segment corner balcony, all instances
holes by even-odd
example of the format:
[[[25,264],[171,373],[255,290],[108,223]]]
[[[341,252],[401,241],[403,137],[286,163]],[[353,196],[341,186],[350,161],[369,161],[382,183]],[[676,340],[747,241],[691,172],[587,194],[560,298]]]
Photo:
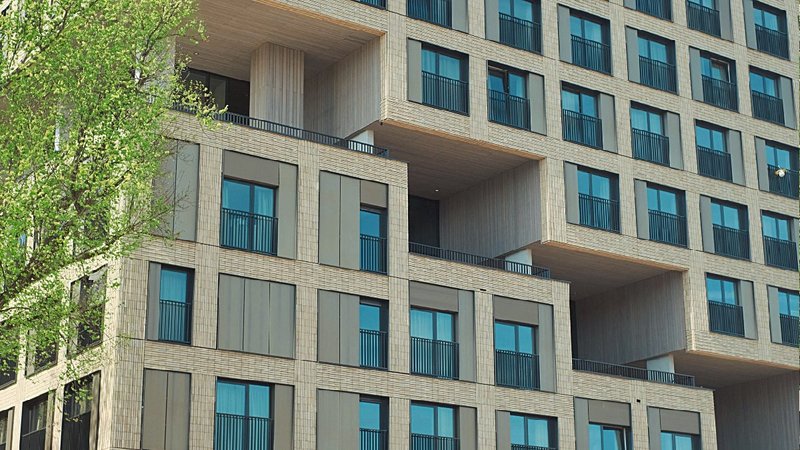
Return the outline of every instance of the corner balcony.
[[[691,387],[695,387],[695,380],[693,376],[655,370],[650,370],[632,366],[613,364],[602,362],[573,358],[573,370],[621,377],[667,384],[671,384]]]
[[[514,273],[548,279],[550,278],[550,272],[548,269],[527,264],[495,258],[480,256],[458,251],[444,249],[437,247],[416,243],[409,243],[409,252],[414,254],[461,263],[501,270]]]
[[[781,125],[785,125],[783,102],[781,98],[760,92],[751,91],[752,109],[753,117],[759,119],[767,121]]]
[[[707,7],[688,0],[686,4],[687,24],[689,28],[717,37],[721,37],[720,15],[718,10]]]
[[[542,49],[541,24],[534,22],[514,17],[503,13],[499,13],[500,31],[500,42],[509,46],[528,51],[537,53],[541,53]]]
[[[783,59],[789,59],[789,49],[787,33],[767,28],[759,25],[755,25],[757,48],[758,50]]]

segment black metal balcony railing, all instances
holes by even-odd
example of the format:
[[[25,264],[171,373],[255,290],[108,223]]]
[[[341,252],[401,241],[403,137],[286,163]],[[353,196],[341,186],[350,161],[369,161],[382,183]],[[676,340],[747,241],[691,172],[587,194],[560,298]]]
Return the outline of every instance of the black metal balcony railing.
[[[800,345],[800,317],[790,315],[780,314],[781,337],[782,343],[796,346]]]
[[[712,301],[708,301],[709,315],[709,321],[710,331],[738,336],[744,336],[744,330],[743,307],[740,305],[736,305]]]
[[[759,25],[755,25],[756,38],[758,50],[781,58],[787,59],[789,58],[788,43],[788,37],[786,33],[779,31],[770,29]]]
[[[384,450],[388,449],[388,434],[387,430],[381,430],[360,428],[360,450]]]
[[[517,18],[503,13],[499,13],[500,38],[500,42],[513,47],[537,53],[541,53],[542,49],[541,26],[539,23]]]
[[[673,384],[685,386],[695,386],[695,380],[693,376],[664,371],[650,370],[642,368],[573,358],[573,370],[604,374],[609,375],[656,382],[667,384]]]
[[[298,139],[359,152],[381,157],[389,158],[389,150],[366,143],[340,138],[269,121],[234,113],[227,112],[213,115],[213,119],[219,121]],[[193,108],[179,104],[173,104],[173,110],[191,114],[195,113]]]
[[[584,194],[579,194],[579,206],[580,224],[586,226],[594,228],[617,232],[620,232],[619,211],[619,202],[615,200],[611,200]]]
[[[277,251],[277,234],[278,218],[225,208],[222,208],[221,213],[220,238],[220,245],[223,247],[239,249],[265,254],[274,255]]]
[[[190,344],[191,328],[191,304],[187,302],[172,301],[161,299],[159,302],[159,340],[164,341]]]
[[[714,36],[721,37],[720,17],[719,11],[687,0],[687,26],[692,29],[697,30]]]
[[[778,176],[776,172],[780,169],[778,166],[768,165],[769,188],[770,192],[797,199],[800,194],[800,175],[797,170],[782,168],[785,172],[783,177]]]
[[[495,122],[514,127],[524,129],[530,129],[530,105],[528,99],[508,94],[507,93],[489,89],[489,120]]]
[[[688,245],[687,236],[687,221],[685,216],[682,216],[655,210],[649,210],[649,232],[650,240],[656,241],[678,246],[685,247]]]
[[[459,441],[457,438],[436,436],[430,435],[417,434],[411,433],[411,450],[459,450]]]
[[[781,98],[755,91],[751,91],[752,109],[753,117],[782,125],[785,124],[783,104]]]
[[[603,145],[602,124],[601,119],[570,110],[562,110],[562,131],[563,139],[572,142],[595,148],[602,149]]]
[[[797,270],[798,266],[797,245],[794,241],[778,239],[766,236],[763,236],[763,242],[764,240],[765,264],[772,266],[792,270]]]
[[[671,0],[636,0],[636,7],[637,10],[649,15],[666,20],[672,20],[672,9]]]
[[[408,0],[408,16],[413,18],[422,20],[448,28],[452,28],[452,4],[451,0]]]
[[[535,446],[520,444],[512,444],[511,446],[511,450],[558,450],[554,447],[549,447]]]
[[[739,259],[750,259],[749,234],[748,230],[741,230],[714,224],[713,230],[715,253],[721,255]]]
[[[20,440],[20,449],[31,450],[45,450],[46,433],[46,429],[42,429],[33,432],[21,435]]]
[[[532,390],[540,388],[538,356],[533,354],[502,350],[495,350],[495,381],[498,386],[502,386],[509,387]]]
[[[670,164],[670,159],[669,138],[662,135],[644,130],[634,129],[632,131],[632,142],[633,156],[637,159],[648,161],[667,166]]]
[[[705,176],[727,181],[732,181],[732,168],[731,157],[729,153],[717,151],[703,146],[696,146],[697,154],[698,173]]]
[[[675,65],[652,59],[640,55],[639,60],[640,83],[653,88],[665,91],[677,93],[677,77]]]
[[[365,271],[385,274],[387,271],[387,239],[384,237],[379,237],[362,234],[360,236],[360,270]]]
[[[382,369],[387,369],[388,341],[388,333],[384,331],[371,330],[365,329],[360,329],[360,365],[364,367]]]
[[[272,450],[272,419],[268,418],[262,418],[220,413],[216,413],[215,424],[215,432],[214,437],[215,441],[214,450]]]
[[[703,97],[704,102],[721,108],[734,111],[738,111],[738,97],[736,84],[734,83],[702,75]]]
[[[458,379],[458,343],[449,341],[434,340],[416,337],[411,337],[411,373],[432,376],[439,378],[452,379]]]
[[[5,361],[8,367],[4,369],[0,369],[0,388],[8,386],[12,384],[16,381],[17,367],[16,360],[11,361]],[[0,367],[4,367],[1,364]]]
[[[549,279],[550,275],[549,269],[544,268],[522,263],[495,258],[484,257],[457,251],[444,249],[413,242],[409,244],[409,252],[416,254],[467,264],[502,270],[515,273]]]
[[[423,93],[423,103],[432,106],[454,112],[463,114],[467,114],[469,101],[468,96],[468,84],[462,81],[449,78],[428,72],[422,71]]]
[[[609,45],[573,35],[571,36],[572,56],[572,62],[577,65],[589,69],[608,74],[611,74],[611,49]]]
[[[355,0],[361,3],[365,4],[379,8],[384,9],[386,8],[386,0]]]

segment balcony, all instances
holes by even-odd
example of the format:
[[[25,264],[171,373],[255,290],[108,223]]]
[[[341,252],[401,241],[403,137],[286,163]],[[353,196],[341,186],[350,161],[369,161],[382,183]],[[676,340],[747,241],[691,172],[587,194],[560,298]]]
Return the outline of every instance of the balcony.
[[[387,273],[387,239],[384,237],[379,237],[362,234],[360,236],[360,270],[365,271],[383,274]]]
[[[360,450],[388,450],[388,434],[387,430],[381,430],[360,428]]]
[[[695,386],[695,380],[693,376],[664,371],[652,370],[637,367],[613,364],[582,359],[573,358],[573,370],[579,371],[596,373],[627,378],[649,381],[667,384],[672,384],[691,387]]]
[[[411,450],[459,450],[459,441],[457,438],[436,436],[430,435],[417,434],[411,433]]]
[[[538,355],[504,350],[495,350],[495,381],[496,385],[500,386],[531,390],[538,390],[540,385],[539,380],[539,374]]]
[[[508,94],[507,93],[489,89],[489,120],[498,123],[521,129],[530,129],[530,105],[528,99]]]
[[[538,23],[518,18],[502,13],[499,14],[500,36],[500,42],[507,45],[520,49],[532,52],[541,53],[542,49],[541,32],[541,25]]]
[[[759,25],[755,25],[756,38],[758,50],[784,59],[789,59],[789,54],[788,37],[786,33],[764,27]]]
[[[593,228],[616,232],[620,232],[619,213],[619,202],[615,200],[611,200],[584,194],[579,194],[579,204],[580,224],[586,226]]]
[[[750,260],[749,237],[748,231],[736,229],[714,224],[713,230],[715,253],[720,255],[727,256],[732,258]]]
[[[653,88],[668,92],[677,93],[677,82],[676,69],[675,65],[652,59],[646,57],[640,56],[639,61],[640,83]]]
[[[641,12],[662,19],[672,21],[672,9],[671,0],[636,0],[636,9]]]
[[[702,75],[703,97],[704,102],[721,108],[733,111],[738,111],[738,100],[736,84]]]
[[[782,168],[772,165],[768,165],[769,188],[770,192],[792,198],[797,198],[800,194],[800,176],[797,170]],[[785,173],[783,177],[778,176],[776,172],[780,169],[784,169]]]
[[[751,91],[752,109],[753,117],[781,125],[785,124],[783,104],[781,98],[755,91]]]
[[[387,369],[388,339],[388,333],[384,331],[371,330],[365,329],[360,329],[360,366],[366,368]]]
[[[423,97],[423,103],[427,105],[462,114],[467,115],[469,102],[468,93],[468,84],[462,81],[449,78],[428,72],[422,71]]]
[[[711,35],[721,38],[720,16],[717,10],[700,5],[691,1],[687,1],[687,26],[692,29]]]
[[[386,9],[386,0],[355,0],[360,3],[368,5],[382,9]]]
[[[254,118],[239,114],[227,112],[212,115],[213,119],[219,121],[293,138],[317,143],[381,157],[389,158],[389,150],[361,142],[339,138],[261,119]],[[179,104],[174,104],[172,110],[192,114],[196,113],[193,109]]]
[[[577,65],[588,69],[608,74],[611,74],[611,50],[609,45],[591,40],[586,39],[573,35],[571,36],[572,56],[572,62]]]
[[[763,236],[764,245],[765,259],[765,264],[775,267],[791,270],[798,270],[797,246],[794,241],[778,239],[771,237]]]
[[[41,429],[30,433],[24,434],[20,436],[19,448],[27,450],[44,450],[51,447],[45,445],[46,443],[46,434],[47,434],[45,429]]]
[[[732,170],[731,157],[729,153],[715,150],[697,145],[697,157],[698,173],[701,175],[726,181],[732,181]]]
[[[238,249],[270,255],[275,255],[277,251],[277,234],[278,218],[225,208],[222,208],[220,230],[220,247]]]
[[[736,305],[712,301],[708,301],[709,315],[709,323],[710,331],[730,335],[744,337],[744,331],[743,308],[741,305]]]
[[[445,27],[452,28],[452,5],[451,0],[408,0],[408,16],[412,18],[418,19]]]
[[[214,444],[214,450],[240,450],[244,449],[253,450],[270,450],[272,447],[272,419],[268,418],[251,417],[231,414],[216,413],[215,423]]]
[[[502,270],[519,274],[538,277],[546,279],[550,279],[550,273],[549,269],[544,268],[518,262],[508,261],[502,259],[479,256],[462,252],[435,247],[417,243],[409,243],[409,250],[410,253],[461,263]]]
[[[632,129],[632,148],[634,158],[652,162],[662,165],[669,166],[670,162],[669,138],[662,135],[644,130]]]
[[[603,149],[602,122],[599,118],[568,110],[562,110],[562,135],[564,140],[580,144],[599,149]]]
[[[161,299],[159,302],[159,340],[164,341],[188,344],[190,343],[191,327],[191,303],[174,301]]]
[[[458,343],[449,341],[434,340],[416,337],[411,337],[411,362],[410,373],[415,374],[424,375],[447,379],[458,379]]]
[[[781,330],[781,339],[784,344],[790,345],[797,347],[800,343],[800,318],[791,315],[781,314],[779,315]]]
[[[649,232],[650,240],[683,247],[687,247],[688,243],[687,238],[687,222],[686,217],[660,211],[653,210],[649,210]]]

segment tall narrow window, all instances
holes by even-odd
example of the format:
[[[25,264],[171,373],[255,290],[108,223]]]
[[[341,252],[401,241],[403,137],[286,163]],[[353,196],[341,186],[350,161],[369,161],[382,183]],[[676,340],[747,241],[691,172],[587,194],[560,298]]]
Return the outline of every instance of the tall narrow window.
[[[564,140],[577,143],[595,148],[603,148],[602,126],[601,120],[598,116],[598,97],[595,93],[565,86],[562,90],[561,100],[562,104],[562,132]]]
[[[709,124],[705,124],[697,123],[695,127],[695,134],[697,155],[698,173],[702,175],[727,181],[732,181],[732,167],[731,156],[728,152],[726,138],[726,130]]]
[[[648,184],[647,191],[648,198],[649,230],[651,240],[686,247],[687,243],[687,223],[685,213],[685,200],[683,192],[652,184]]]
[[[739,259],[750,259],[749,238],[747,215],[745,207],[717,200],[712,200],[711,205],[713,232],[715,253]]]
[[[227,178],[223,180],[220,245],[224,247],[233,248],[274,255],[277,250],[277,219],[275,215],[275,188],[253,184]]]
[[[752,107],[752,112],[754,117],[782,125],[785,123],[783,101],[780,96],[778,76],[763,71],[751,69],[750,74],[750,80]]]
[[[499,0],[500,42],[521,49],[534,52],[541,53],[541,23],[539,2],[530,0]]]
[[[576,65],[611,75],[611,51],[608,42],[608,23],[600,19],[573,12],[570,18],[570,26],[572,53],[572,62]]]
[[[23,403],[22,414],[22,424],[20,440],[20,448],[28,450],[44,450],[49,447],[46,442],[46,430],[48,419],[48,393],[41,396]]]
[[[721,36],[721,28],[720,15],[715,0],[688,0],[686,4],[687,6],[687,26],[692,29],[700,31],[717,37]]]
[[[75,345],[75,349],[79,351],[101,343],[104,318],[106,279],[106,268],[101,269],[73,283],[71,287],[71,295],[76,306],[77,318],[77,329]]]
[[[435,47],[423,45],[422,50],[422,65],[423,103],[428,105],[467,115],[469,106],[467,76],[467,63],[466,56]]]
[[[364,396],[360,396],[359,405],[360,446],[360,450],[386,450],[388,447],[388,422],[387,405],[385,399]]]
[[[411,402],[411,450],[450,449],[458,449],[458,443],[456,429],[456,413],[455,408],[448,406]]]
[[[669,139],[665,134],[663,113],[653,109],[638,105],[632,105],[630,111],[631,117],[632,139],[632,146],[633,154],[635,158],[653,162],[664,165],[669,165]]]
[[[9,438],[7,432],[9,425],[9,417],[8,410],[0,412],[0,450],[6,450],[9,445]]]
[[[430,310],[411,308],[411,373],[454,379],[458,378],[458,345],[455,339],[455,318],[453,313]]]
[[[640,32],[638,38],[640,81],[643,84],[661,90],[671,92],[677,92],[676,70],[675,65],[674,44],[644,33]]]
[[[159,340],[172,342],[191,343],[193,279],[193,274],[191,270],[162,265],[161,268],[159,294]]]
[[[704,53],[701,56],[701,77],[703,92],[703,101],[718,107],[734,111],[738,110],[738,95],[734,70],[733,62]]]
[[[619,209],[617,180],[615,175],[584,168],[578,168],[578,182],[579,204],[580,224],[589,227],[619,232]]]
[[[800,292],[782,289],[778,289],[778,294],[779,316],[781,332],[781,339],[783,343],[797,347],[800,340]]]
[[[761,51],[781,58],[788,59],[789,55],[788,48],[788,41],[786,21],[786,13],[759,2],[753,2],[753,10],[757,49]]]
[[[260,384],[218,380],[216,390],[215,446],[215,450],[272,450],[272,435],[273,437],[271,387],[267,385]]]
[[[370,208],[362,206],[360,212],[360,266],[361,270],[379,273],[386,273],[387,256],[386,223],[386,213],[385,209]]]
[[[768,265],[796,271],[798,267],[797,260],[797,248],[792,231],[792,219],[788,217],[772,213],[764,212],[762,215],[762,230],[763,234],[765,263]]]
[[[385,304],[372,300],[362,299],[360,305],[359,317],[360,335],[360,365],[364,367],[384,369],[388,368],[388,336],[387,327],[388,323]]]
[[[709,323],[711,331],[738,336],[744,336],[744,328],[743,309],[740,303],[739,296],[739,284],[737,280],[715,275],[707,275],[706,280],[706,291],[709,309]]]
[[[92,375],[70,383],[65,388],[61,440],[61,450],[90,450],[91,435],[94,431],[92,427],[92,409],[95,402],[93,398],[93,380],[96,375]]]
[[[497,385],[525,389],[539,389],[539,378],[538,355],[536,354],[535,331],[533,327],[528,325],[499,321],[495,321],[495,375]]]
[[[522,72],[496,66],[489,66],[489,121],[524,129],[530,129],[530,107],[527,90],[527,76]]]

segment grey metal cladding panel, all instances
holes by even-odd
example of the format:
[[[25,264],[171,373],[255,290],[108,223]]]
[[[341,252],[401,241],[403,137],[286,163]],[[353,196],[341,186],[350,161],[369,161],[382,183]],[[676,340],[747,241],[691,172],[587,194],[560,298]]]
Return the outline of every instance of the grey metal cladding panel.
[[[321,290],[318,290],[318,358],[319,362],[339,363],[340,340],[339,335],[340,320],[339,313],[339,293]]]
[[[354,269],[360,269],[360,180],[353,178],[341,176],[340,227],[339,267]]]
[[[243,351],[267,355],[269,352],[270,344],[269,339],[271,315],[270,312],[270,283],[265,281],[249,279],[246,279],[243,312]]]
[[[703,246],[703,250],[711,253],[715,253],[715,249],[713,233],[713,229],[711,205],[711,198],[701,195],[699,202],[702,238]]]
[[[244,278],[221,274],[220,273],[218,303],[219,301],[218,314],[218,330],[217,345],[219,349],[238,350],[243,350],[243,333],[242,326],[244,318]]]
[[[740,280],[739,284],[739,288],[741,300],[741,304],[743,308],[744,330],[745,337],[749,339],[757,339],[757,327],[755,311],[754,292],[753,282],[745,280]]]
[[[700,423],[700,414],[696,412],[665,409],[660,409],[660,418],[661,430],[666,431],[699,435],[701,434]]]
[[[628,27],[625,28],[626,36],[627,66],[628,68],[628,80],[635,82],[640,82],[639,55],[638,42],[638,30]]]
[[[338,412],[340,425],[339,434],[341,441],[341,450],[360,448],[360,431],[359,394],[341,392],[339,395],[339,410]]]
[[[279,163],[274,161],[227,150],[223,152],[223,175],[239,179],[251,181],[260,184],[274,186],[278,186],[280,182]]]
[[[631,426],[630,404],[622,403],[606,401],[592,400],[588,400],[588,404],[589,422],[629,427]]]
[[[168,373],[163,371],[144,369],[142,417],[142,448],[150,450],[168,450],[165,446],[167,415],[167,383]]]
[[[793,129],[797,129],[797,120],[795,102],[796,100],[793,91],[793,87],[792,80],[789,78],[781,76],[779,80],[780,80],[779,90],[783,103],[785,126]]]
[[[538,133],[547,135],[546,112],[546,100],[544,84],[544,76],[537,74],[529,73],[527,78],[528,80],[529,104],[531,113],[531,130]]]
[[[504,320],[513,322],[530,324],[534,325],[538,325],[539,321],[539,304],[535,302],[514,299],[493,295],[494,318],[497,320]]]
[[[498,42],[500,38],[499,29],[499,0],[485,0],[485,4],[484,8],[485,14],[485,35],[486,39]]]
[[[407,42],[407,50],[408,56],[407,61],[408,69],[407,78],[408,82],[407,91],[408,100],[414,102],[422,102],[422,77],[421,54],[421,42],[419,41],[409,39]]]
[[[744,13],[744,22],[746,42],[747,47],[754,49],[757,48],[756,34],[755,30],[753,0],[742,0]]]
[[[364,180],[360,180],[360,203],[375,207],[384,208],[388,208],[388,186],[385,184]]]
[[[409,299],[411,305],[426,308],[456,312],[459,311],[458,290],[441,286],[411,281],[409,283]]]
[[[700,50],[691,47],[689,48],[690,62],[690,69],[691,87],[692,97],[694,100],[703,101],[703,91],[702,80],[701,63]]]
[[[476,359],[475,321],[474,302],[473,292],[460,290],[458,293],[458,303],[459,307],[457,321],[457,340],[459,344],[459,379],[467,381],[476,381],[477,364]]]
[[[732,181],[737,184],[744,185],[745,183],[745,172],[743,158],[743,154],[741,132],[733,130],[728,130],[726,136],[728,143],[728,150],[731,158],[732,176]]]
[[[564,167],[565,198],[566,214],[566,219],[568,223],[578,224],[580,220],[579,215],[579,200],[577,174],[577,166],[571,163],[565,162]]]
[[[100,413],[101,378],[100,372],[92,373],[91,396],[90,431],[89,438],[89,450],[95,450],[98,446],[97,441],[98,437]]]
[[[555,392],[557,383],[556,376],[555,346],[553,309],[552,305],[539,304],[538,347],[540,365],[540,389],[544,391]]]
[[[341,176],[327,172],[320,172],[320,207],[319,240],[319,263],[338,266],[339,264],[340,228]]]
[[[340,392],[319,389],[317,393],[317,436],[325,436],[325,439],[317,439],[317,450],[342,450],[346,448],[341,445],[341,437],[340,432],[342,428],[340,424],[339,401]]]
[[[161,264],[157,263],[150,263],[148,270],[147,314],[146,329],[146,339],[159,340],[160,302],[160,278]]]
[[[617,152],[617,139],[616,122],[614,97],[604,93],[600,93],[598,98],[599,114],[601,120],[601,124],[603,140],[603,149],[612,152]]]
[[[359,315],[360,300],[358,296],[346,294],[339,294],[339,317],[340,321],[339,330],[339,363],[347,365],[356,366],[360,366],[360,338]]]
[[[176,157],[176,172],[175,177],[176,203],[174,215],[174,233],[178,239],[196,241],[198,198],[198,185],[200,148],[199,144],[179,142]]]
[[[572,51],[570,24],[570,8],[558,4],[557,10],[558,20],[559,50],[559,56],[562,61],[572,63]]]
[[[459,436],[459,450],[478,450],[477,439],[477,413],[475,408],[461,406],[458,408]]]
[[[167,378],[167,396],[166,400],[167,404],[166,429],[166,448],[170,450],[189,450],[189,444],[190,415],[191,407],[191,379],[188,373],[169,372]]]
[[[759,189],[763,191],[769,191],[769,174],[766,153],[766,143],[764,139],[755,136],[755,147],[757,167]]]
[[[665,115],[665,131],[669,141],[669,149],[670,167],[681,169],[684,167],[683,158],[681,132],[680,119],[679,115],[668,111]]]
[[[275,449],[293,449],[293,430],[294,396],[293,387],[286,385],[276,385],[274,387],[274,409],[276,412],[273,423],[274,427],[273,444]]]
[[[275,356],[294,357],[295,353],[295,286],[272,282],[270,286],[269,321],[269,354]]]
[[[782,330],[780,322],[779,295],[777,287],[767,285],[769,317],[770,321],[771,341],[777,343],[782,343]]]
[[[176,159],[176,155],[178,147],[178,141],[173,141],[170,154],[161,162],[161,174],[153,182],[154,196],[163,200],[168,205],[174,206],[164,215],[156,229],[156,234],[163,236],[172,236],[174,229],[174,219],[175,213],[174,209],[175,201],[175,195]]]
[[[637,227],[637,236],[641,239],[645,239],[649,240],[649,213],[647,189],[647,183],[642,180],[634,180],[635,203],[635,207]]]
[[[297,236],[297,167],[289,164],[279,163],[280,184],[277,193],[278,240],[277,251],[278,256],[289,258],[296,258]]]
[[[497,450],[511,450],[510,433],[510,412],[497,410],[496,413],[496,432]]]
[[[469,20],[468,9],[468,0],[452,0],[452,28],[459,31],[468,32],[468,24]]]
[[[718,0],[717,5],[719,13],[720,26],[720,30],[721,38],[733,41],[732,21],[730,0]]]
[[[661,445],[661,417],[659,408],[651,407],[647,408],[648,425],[649,447],[650,450],[662,450]]]
[[[575,397],[574,400],[574,415],[575,431],[576,449],[585,450],[589,448],[588,429],[589,421],[588,400],[586,399]]]

